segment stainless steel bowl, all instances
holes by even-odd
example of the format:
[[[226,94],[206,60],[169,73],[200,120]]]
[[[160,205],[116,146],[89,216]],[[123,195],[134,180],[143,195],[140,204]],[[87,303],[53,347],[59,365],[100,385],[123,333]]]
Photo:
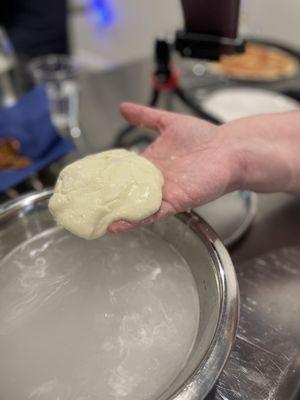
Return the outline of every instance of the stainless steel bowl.
[[[224,366],[234,341],[237,327],[239,303],[238,296],[238,288],[234,269],[226,249],[211,228],[196,214],[183,213],[166,222],[153,224],[147,228],[175,247],[188,263],[197,285],[201,309],[198,333],[191,353],[182,371],[178,371],[178,376],[163,394],[157,400],[199,400],[204,398],[214,385]],[[23,242],[55,226],[55,222],[48,211],[47,205],[51,190],[38,193],[30,194],[2,207],[0,211],[0,234],[1,240],[0,257],[3,257]]]

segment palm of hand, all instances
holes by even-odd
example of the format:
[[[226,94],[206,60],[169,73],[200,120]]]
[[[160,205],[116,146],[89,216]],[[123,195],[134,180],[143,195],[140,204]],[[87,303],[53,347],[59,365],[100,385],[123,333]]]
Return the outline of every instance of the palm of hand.
[[[164,176],[163,201],[160,210],[145,222],[151,222],[191,208],[211,200],[225,193],[229,188],[229,160],[224,142],[219,140],[218,128],[214,125],[196,118],[152,109],[131,104],[125,104],[122,108],[122,112],[126,119],[132,124],[145,126],[158,132],[160,136],[141,154],[155,164],[160,170]],[[112,223],[110,230],[114,232],[124,230],[137,225],[124,222]]]

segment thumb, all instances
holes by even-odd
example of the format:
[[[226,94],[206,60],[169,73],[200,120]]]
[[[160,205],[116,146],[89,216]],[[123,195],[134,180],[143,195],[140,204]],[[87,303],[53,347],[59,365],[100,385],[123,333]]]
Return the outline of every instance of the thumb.
[[[169,120],[172,115],[172,113],[132,103],[126,103],[121,103],[120,110],[122,115],[130,124],[145,127],[157,131],[164,129]]]

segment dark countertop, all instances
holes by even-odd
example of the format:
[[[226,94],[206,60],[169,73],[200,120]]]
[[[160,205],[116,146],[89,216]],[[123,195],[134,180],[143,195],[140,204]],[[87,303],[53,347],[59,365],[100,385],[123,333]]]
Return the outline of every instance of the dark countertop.
[[[248,233],[230,251],[232,258],[237,267],[241,261],[248,260],[261,255],[265,253],[273,251],[283,247],[288,247],[300,245],[300,199],[291,195],[280,193],[274,194],[258,194],[258,208],[256,217],[254,222]]]

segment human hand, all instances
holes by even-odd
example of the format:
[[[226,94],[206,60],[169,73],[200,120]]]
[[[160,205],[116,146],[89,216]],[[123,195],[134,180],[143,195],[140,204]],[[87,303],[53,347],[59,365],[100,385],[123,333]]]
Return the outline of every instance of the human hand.
[[[112,224],[109,229],[110,232],[117,232],[129,229],[143,224],[152,222],[189,209],[212,200],[234,189],[237,181],[237,168],[234,167],[235,159],[225,137],[217,126],[194,117],[163,111],[128,103],[123,103],[120,111],[130,124],[145,127],[156,131],[160,136],[148,147],[142,155],[151,161],[162,173],[164,177],[163,200],[159,211],[148,219],[138,224],[134,224],[123,221],[119,221]]]

